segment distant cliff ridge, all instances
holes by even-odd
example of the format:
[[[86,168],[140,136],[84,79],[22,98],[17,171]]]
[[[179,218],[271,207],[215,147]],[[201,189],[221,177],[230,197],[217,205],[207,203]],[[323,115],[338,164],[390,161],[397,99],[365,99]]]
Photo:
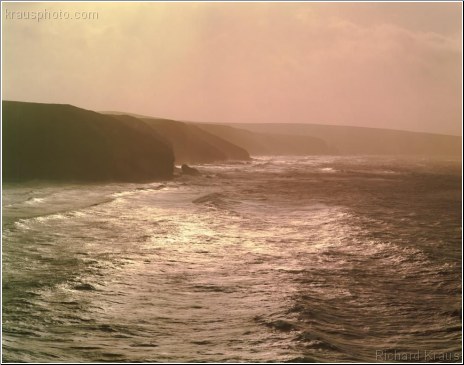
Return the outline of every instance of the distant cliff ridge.
[[[267,133],[266,131],[256,132],[251,131],[244,128],[237,128],[225,125],[201,123],[195,123],[196,126],[212,134],[214,134],[235,144],[245,149],[252,155],[312,155],[333,154],[337,152],[335,148],[330,148],[323,139],[305,135],[291,135],[279,133]]]
[[[68,105],[58,104],[45,104],[7,101],[3,101],[2,129],[3,181],[34,179],[84,181],[137,181],[172,177],[174,156],[171,146],[167,143],[142,121],[134,120],[129,123],[109,116]]]
[[[324,140],[330,148],[338,154],[389,155],[403,155],[433,157],[442,157],[461,158],[461,152],[462,136],[457,136],[384,129],[329,125],[282,123],[278,124],[270,123],[241,124],[228,124],[228,127],[244,129],[253,133],[269,133],[281,135],[296,136],[302,137],[307,136]]]

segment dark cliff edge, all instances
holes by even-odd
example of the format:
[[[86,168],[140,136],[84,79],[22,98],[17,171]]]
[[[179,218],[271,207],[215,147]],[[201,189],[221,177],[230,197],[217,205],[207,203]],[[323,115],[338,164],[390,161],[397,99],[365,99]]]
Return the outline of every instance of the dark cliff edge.
[[[47,180],[56,181],[83,181],[87,182],[110,181],[134,182],[170,178],[173,173],[174,154],[171,146],[151,128],[141,121],[134,118],[129,122],[106,115],[64,104],[47,104],[11,101],[2,101],[2,159],[3,181]]]

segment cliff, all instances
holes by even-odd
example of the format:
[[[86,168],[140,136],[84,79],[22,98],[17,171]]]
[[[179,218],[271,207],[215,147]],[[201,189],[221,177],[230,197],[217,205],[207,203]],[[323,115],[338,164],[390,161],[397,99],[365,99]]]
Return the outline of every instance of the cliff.
[[[134,120],[129,123],[110,116],[64,104],[47,104],[7,101],[3,101],[2,130],[2,160],[4,181],[38,179],[76,181],[138,181],[172,177],[174,156],[171,146],[167,143],[142,121]]]

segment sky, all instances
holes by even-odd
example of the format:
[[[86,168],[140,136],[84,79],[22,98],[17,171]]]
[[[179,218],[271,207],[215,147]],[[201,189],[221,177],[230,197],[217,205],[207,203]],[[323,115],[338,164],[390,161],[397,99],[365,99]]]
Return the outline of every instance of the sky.
[[[120,111],[183,120],[222,123],[310,123],[361,126],[462,135],[462,6],[461,2],[445,3],[200,3],[2,3],[2,99],[49,103],[64,103],[99,111]]]

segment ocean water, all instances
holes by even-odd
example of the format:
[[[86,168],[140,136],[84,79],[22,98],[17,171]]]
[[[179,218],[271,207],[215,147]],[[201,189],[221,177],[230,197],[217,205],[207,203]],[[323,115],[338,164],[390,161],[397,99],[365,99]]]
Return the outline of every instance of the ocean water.
[[[276,361],[321,362],[399,360],[391,357],[418,353],[419,361],[459,361],[462,353],[461,274],[461,163],[456,161],[354,156],[338,157],[258,157],[249,162],[198,166],[203,176],[180,176],[172,180],[140,184],[56,184],[40,182],[4,184],[2,213],[3,243],[3,336],[2,341],[3,361],[60,362],[240,361],[245,362]]]

